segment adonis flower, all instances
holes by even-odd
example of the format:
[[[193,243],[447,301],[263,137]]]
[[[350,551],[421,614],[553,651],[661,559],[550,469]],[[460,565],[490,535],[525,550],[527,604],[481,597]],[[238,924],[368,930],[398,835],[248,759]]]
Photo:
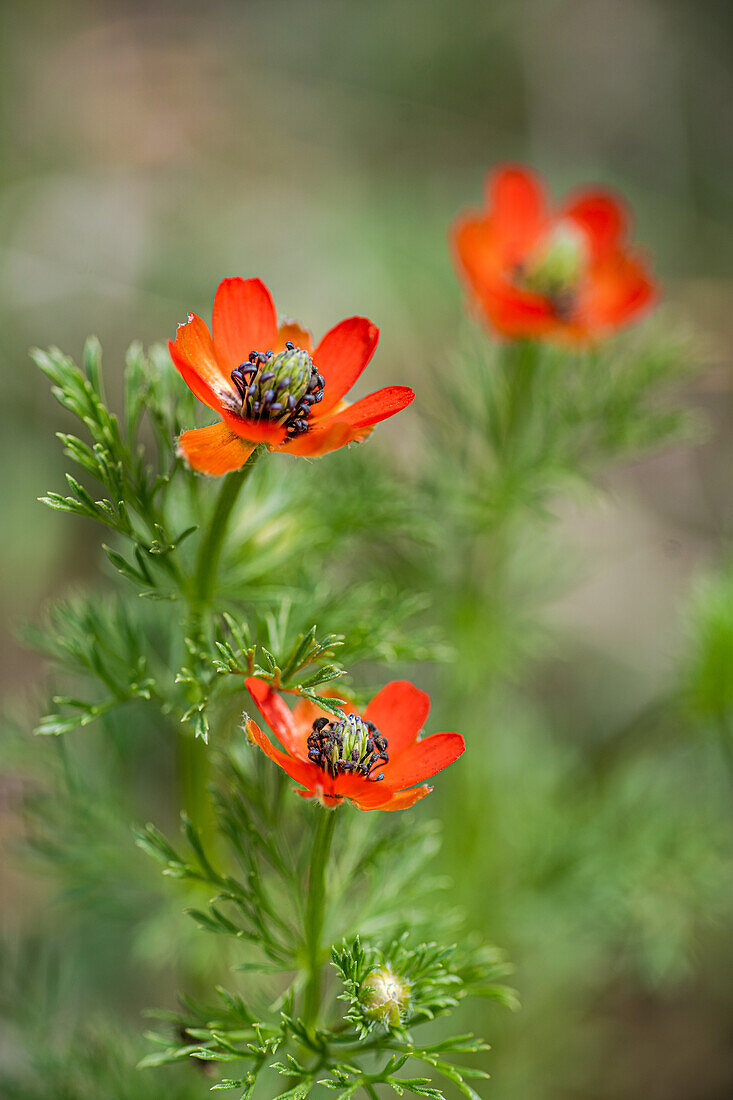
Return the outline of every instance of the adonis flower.
[[[219,285],[213,303],[212,334],[202,319],[194,314],[178,328],[175,341],[168,342],[172,360],[192,392],[222,418],[215,425],[183,432],[179,446],[192,468],[218,476],[244,465],[257,444],[264,443],[270,449],[303,456],[318,456],[365,437],[376,423],[405,408],[415,397],[410,388],[390,385],[352,404],[343,400],[370,360],[378,342],[379,331],[369,320],[357,316],[343,321],[327,332],[314,351],[311,334],[294,323],[279,323],[270,292],[260,279],[225,278]]]
[[[407,808],[431,792],[432,787],[420,784],[458,759],[466,749],[463,737],[455,732],[437,733],[422,739],[417,738],[429,713],[430,697],[407,681],[393,681],[384,686],[362,713],[344,713],[342,719],[329,715],[307,702],[300,702],[292,712],[267,682],[249,677],[246,685],[259,711],[286,751],[276,748],[251,718],[247,718],[245,728],[248,736],[293,779],[305,788],[296,792],[305,798],[318,798],[324,805],[335,806],[347,798],[362,810],[395,810]]]
[[[552,337],[578,343],[595,339],[628,322],[652,301],[655,286],[641,259],[625,247],[626,211],[620,200],[603,190],[591,189],[578,192],[557,209],[550,209],[541,181],[534,173],[521,167],[502,166],[488,174],[485,210],[459,219],[452,234],[457,266],[478,306],[493,329],[510,338]]]

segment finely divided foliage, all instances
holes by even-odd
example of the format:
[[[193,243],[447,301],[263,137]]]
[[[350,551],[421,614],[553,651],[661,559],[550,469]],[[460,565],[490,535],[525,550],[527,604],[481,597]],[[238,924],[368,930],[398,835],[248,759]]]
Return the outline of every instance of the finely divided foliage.
[[[393,474],[361,450],[344,450],[410,403],[412,390],[391,386],[350,405],[344,399],[376,348],[377,330],[362,317],[340,323],[314,347],[307,331],[279,320],[260,280],[222,282],[214,304],[212,332],[193,313],[166,352],[132,346],[126,359],[121,416],[106,403],[98,341],[87,342],[81,368],[57,349],[33,354],[76,427],[58,435],[75,469],[66,493],[47,492],[46,505],[101,524],[112,577],[93,590],[57,602],[27,638],[52,662],[55,691],[37,732],[55,735],[62,751],[74,729],[95,723],[119,746],[128,727],[152,731],[176,752],[179,787],[171,799],[182,812],[182,841],[171,842],[156,823],[135,830],[138,846],[160,863],[181,907],[213,943],[204,968],[182,966],[197,994],[161,1013],[143,1068],[177,1064],[190,1072],[180,1096],[229,1089],[302,1100],[314,1090],[353,1094],[479,1095],[469,1082],[487,1076],[470,1058],[488,1047],[446,1021],[470,996],[515,1006],[501,953],[472,938],[429,865],[439,846],[438,829],[415,812],[360,812],[407,807],[431,789],[417,785],[459,759],[464,743],[458,732],[425,735],[428,696],[383,668],[431,661],[448,698],[484,690],[486,655],[471,630],[501,639],[492,658],[500,672],[534,643],[523,609],[534,594],[531,576],[513,574],[519,551],[567,484],[589,479],[600,465],[689,434],[693,425],[665,395],[689,367],[677,344],[650,334],[573,349],[521,339],[492,347],[467,333],[463,348],[433,379],[434,402],[422,464]],[[112,880],[137,873],[108,857],[122,842],[105,807],[89,816],[69,781],[69,813],[37,805],[38,846],[62,868],[93,878],[92,864],[104,865],[96,890],[112,897]],[[524,310],[544,290],[554,317],[540,334],[551,338],[567,325],[555,280],[570,280],[581,305],[578,257],[552,236],[558,255],[530,254],[530,266],[501,268]],[[621,233],[614,209],[602,202],[575,214],[592,222],[592,265],[582,274],[597,281],[604,232]],[[512,229],[512,203],[503,193],[502,265],[515,230],[525,233],[527,210]],[[475,292],[495,323],[496,272]],[[255,704],[283,751],[245,714]],[[535,217],[526,251],[549,227]],[[222,422],[195,428],[207,405]],[[317,465],[292,460],[340,451]],[[186,936],[166,917],[166,940]],[[472,285],[486,268],[480,256],[470,271]],[[493,561],[493,573],[476,567],[480,556]]]
[[[415,624],[408,633],[402,624],[421,610],[420,596],[393,591],[376,570],[362,567],[363,530],[375,551],[388,555],[410,525],[410,541],[418,545],[424,536],[410,500],[390,508],[397,496],[354,470],[362,485],[357,515],[347,494],[339,507],[321,486],[313,493],[315,507],[303,503],[304,487],[312,474],[285,478],[272,474],[256,449],[244,467],[225,480],[214,504],[198,476],[167,446],[193,411],[183,390],[175,401],[170,367],[154,348],[149,357],[133,347],[126,362],[126,406],[121,421],[108,410],[103,389],[100,348],[89,341],[82,370],[57,350],[35,354],[61,404],[81,421],[86,433],[61,435],[66,453],[105,495],[69,476],[70,496],[50,492],[43,500],[52,507],[97,521],[112,532],[102,549],[130,592],[78,596],[50,609],[46,625],[28,631],[28,640],[51,659],[67,691],[56,694],[38,732],[61,735],[136,705],[163,716],[181,745],[182,771],[194,736],[207,741],[213,723],[245,706],[244,681],[261,683],[337,723],[364,703],[340,683],[348,661],[441,657],[448,653]],[[474,1095],[464,1080],[474,1072],[453,1063],[484,1045],[466,1035],[425,1046],[411,1036],[415,1025],[446,1014],[470,993],[512,1002],[499,980],[508,968],[496,952],[440,947],[425,934],[455,935],[455,915],[448,906],[442,923],[425,906],[442,884],[426,873],[437,842],[432,826],[406,828],[398,819],[389,827],[347,810],[312,810],[288,795],[287,781],[240,734],[225,749],[219,737],[219,776],[214,793],[215,822],[194,798],[182,820],[186,848],[179,852],[152,823],[137,833],[138,845],[163,863],[166,875],[186,883],[193,902],[187,911],[201,930],[237,940],[235,971],[245,976],[247,995],[218,986],[216,1006],[185,998],[180,1013],[167,1014],[168,1034],[150,1035],[158,1050],[142,1060],[145,1067],[177,1062],[230,1069],[210,1087],[239,1089],[248,1097],[262,1072],[291,1078],[282,1095],[304,1096],[319,1084],[349,1095],[361,1087],[371,1094],[378,1083],[428,1096],[442,1095],[427,1077],[404,1073],[410,1058]],[[354,963],[363,971],[366,950],[374,972],[381,960],[404,971],[410,1011],[397,1026],[357,1018],[355,1004]],[[343,595],[322,582],[323,561],[349,568],[352,553],[355,578]],[[247,491],[233,517],[235,500],[246,481]],[[229,523],[236,524],[236,538],[226,538]]]
[[[163,864],[165,875],[198,883],[216,891],[206,907],[188,910],[202,930],[238,940],[236,971],[245,975],[248,998],[218,986],[216,1003],[208,1005],[187,998],[181,1012],[164,1016],[182,1039],[172,1043],[169,1034],[152,1033],[150,1037],[158,1049],[143,1061],[149,1067],[195,1058],[232,1067],[238,1062],[247,1071],[219,1082],[217,1088],[242,1088],[248,1096],[258,1075],[268,1067],[297,1080],[304,1096],[317,1082],[348,1092],[382,1082],[420,1094],[437,1095],[426,1078],[404,1078],[397,1075],[410,1057],[428,1064],[472,1094],[462,1079],[476,1072],[454,1064],[454,1056],[480,1051],[484,1044],[466,1034],[427,1045],[416,1040],[411,1032],[420,1023],[446,1014],[468,995],[480,995],[513,1005],[513,996],[500,980],[508,971],[499,953],[472,944],[460,949],[419,940],[428,929],[451,935],[449,920],[435,922],[436,890],[444,886],[425,873],[434,849],[435,835],[432,827],[406,829],[397,822],[388,829],[371,824],[371,818],[343,821],[344,832],[334,850],[334,879],[324,921],[333,968],[325,989],[328,1023],[306,1019],[299,1007],[304,978],[303,961],[308,952],[300,903],[308,885],[304,870],[289,858],[289,846],[308,818],[292,821],[292,806],[283,799],[283,781],[266,773],[263,760],[253,776],[242,763],[230,758],[217,793],[218,832],[235,858],[237,873],[223,873],[190,821],[184,819],[185,850],[176,849],[151,825],[138,833],[138,843]],[[366,977],[386,962],[409,984],[409,1012],[398,1027],[386,1027],[368,1019],[361,994]],[[329,948],[324,943],[318,962],[327,963]],[[261,981],[256,994],[251,993],[256,974]],[[412,899],[409,908],[402,902],[406,893]],[[377,880],[379,891],[369,888]]]

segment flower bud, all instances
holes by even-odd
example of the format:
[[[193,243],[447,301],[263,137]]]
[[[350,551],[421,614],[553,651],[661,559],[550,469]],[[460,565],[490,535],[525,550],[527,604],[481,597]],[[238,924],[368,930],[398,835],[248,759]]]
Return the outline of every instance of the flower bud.
[[[366,1014],[373,1021],[398,1028],[403,1021],[409,1005],[410,997],[409,983],[394,972],[390,966],[385,964],[372,971],[367,977],[362,987],[361,1001]]]

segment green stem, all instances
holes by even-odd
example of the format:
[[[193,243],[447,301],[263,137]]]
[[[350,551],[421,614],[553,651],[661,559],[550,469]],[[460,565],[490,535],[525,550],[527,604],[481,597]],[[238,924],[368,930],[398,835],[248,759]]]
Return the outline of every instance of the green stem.
[[[304,1023],[309,1024],[314,1023],[318,1015],[321,997],[321,968],[322,948],[321,941],[323,929],[325,905],[325,874],[335,825],[337,810],[320,810],[318,823],[315,830],[309,870],[308,892],[305,919],[305,943],[307,955],[308,980],[305,991],[304,1010]]]
[[[202,739],[185,730],[180,730],[177,743],[178,751],[177,755],[181,805],[193,824],[198,830],[206,847],[212,843],[213,824],[212,810],[209,801],[208,786],[211,773],[211,767],[208,747]]]
[[[190,592],[190,636],[195,637],[202,629],[201,617],[215,593],[218,568],[231,515],[241,490],[263,450],[259,445],[252,453],[243,467],[228,474],[223,481],[210,523],[201,542]],[[198,828],[205,842],[211,843],[213,831],[212,812],[207,791],[211,768],[209,753],[205,743],[188,732],[180,731],[177,745],[178,768],[181,802],[193,824]]]
[[[722,755],[728,772],[729,777],[733,782],[733,731],[724,713],[720,713],[715,723]]]
[[[517,450],[526,426],[525,422],[531,410],[530,402],[534,376],[539,356],[537,345],[527,340],[521,340],[508,344],[504,353],[504,365],[507,375],[508,397],[504,430],[504,447],[506,452],[511,455]]]
[[[215,589],[216,576],[230,517],[241,489],[259,458],[262,448],[257,446],[243,467],[225,476],[209,527],[200,545],[193,585],[193,602],[198,610],[208,604]]]

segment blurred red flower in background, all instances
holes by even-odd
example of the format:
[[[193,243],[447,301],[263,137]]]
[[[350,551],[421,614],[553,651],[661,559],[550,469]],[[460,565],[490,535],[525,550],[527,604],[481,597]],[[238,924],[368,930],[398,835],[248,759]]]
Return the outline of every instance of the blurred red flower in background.
[[[292,778],[306,788],[296,792],[305,798],[316,798],[325,805],[336,806],[346,798],[363,810],[395,810],[407,808],[431,792],[432,786],[415,786],[453,763],[465,750],[464,738],[456,732],[444,732],[418,739],[430,708],[430,697],[407,681],[393,681],[385,685],[362,712],[345,713],[341,718],[326,713],[307,701],[298,702],[293,712],[267,682],[254,677],[246,680],[246,686],[259,711],[286,751],[277,749],[248,715],[244,726],[247,735]]]
[[[350,405],[344,398],[370,360],[378,342],[379,331],[367,318],[351,317],[332,328],[313,351],[312,335],[295,323],[279,322],[270,292],[260,279],[226,278],[218,286],[213,305],[212,334],[203,320],[195,314],[178,327],[175,341],[168,341],[172,360],[192,392],[222,418],[217,424],[182,433],[179,447],[191,466],[201,472],[218,476],[243,465],[259,442],[271,449],[302,456],[318,456],[365,437],[376,423],[405,408],[415,398],[411,388],[388,386]]]
[[[603,189],[580,190],[558,209],[550,209],[541,180],[531,171],[519,166],[503,165],[488,173],[485,210],[459,218],[452,230],[452,242],[457,266],[471,296],[490,325],[499,333],[510,338],[557,338],[580,344],[604,336],[634,318],[654,297],[655,285],[642,260],[624,245],[627,217],[624,203]]]

